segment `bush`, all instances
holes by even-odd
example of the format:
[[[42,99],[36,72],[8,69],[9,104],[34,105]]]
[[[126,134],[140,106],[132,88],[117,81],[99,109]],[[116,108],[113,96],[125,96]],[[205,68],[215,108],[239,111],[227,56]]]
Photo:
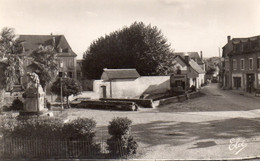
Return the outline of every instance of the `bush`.
[[[134,141],[133,136],[132,137],[130,133],[131,125],[132,121],[127,118],[118,118],[120,117],[113,119],[108,127],[108,131],[111,136],[112,134],[112,137],[111,138],[107,140],[108,148],[109,151],[112,156],[117,157],[121,157],[125,155],[134,154],[136,153],[137,145],[136,141]]]
[[[13,111],[18,111],[23,109],[23,107],[24,103],[17,97],[18,98],[14,99],[11,105],[8,110]]]
[[[3,138],[4,137],[10,136],[18,125],[19,122],[14,117],[10,116],[1,116],[0,119],[0,134]]]
[[[15,126],[13,127],[9,127],[10,130],[6,129],[9,133],[8,136],[15,137],[30,138],[49,139],[59,139],[62,133],[62,131],[63,123],[61,119],[49,117],[43,117],[35,118],[29,117],[31,118],[21,118],[9,120],[9,122],[14,122]]]
[[[32,138],[51,139],[55,139],[59,137],[61,133],[62,126],[62,122],[60,119],[54,118],[43,117],[37,118],[26,118],[28,119],[22,118],[16,118],[6,117],[1,119],[1,131],[3,135],[3,137],[11,137],[28,138],[28,137]]]
[[[36,117],[24,118],[22,117],[20,118],[2,117],[0,126],[3,136],[20,137],[26,138],[27,137],[33,138],[48,139],[52,139],[75,140],[83,140],[93,142],[93,138],[95,137],[95,133],[94,129],[97,123],[92,119],[84,118],[79,118],[70,122],[64,124],[62,120],[58,118],[50,117]]]
[[[62,150],[58,150],[57,152],[64,151],[63,155],[68,154],[74,156],[81,157],[81,155],[85,156],[89,159],[91,158],[95,158],[99,157],[101,153],[101,149],[100,144],[96,144],[94,140],[95,133],[94,129],[97,123],[92,119],[83,118],[79,118],[71,122],[64,124],[62,120],[57,118],[44,117],[28,118],[29,119],[19,118],[20,119],[5,117],[0,120],[0,131],[3,139],[7,139],[10,138],[26,140],[27,139],[31,140],[37,139],[36,140],[44,140],[43,145],[52,149],[53,149],[52,144],[56,146],[56,143],[51,141],[62,141],[62,142],[66,141],[66,147]],[[84,148],[75,148],[73,143],[68,141],[76,141],[80,143],[79,145],[86,147]],[[24,148],[30,148],[31,145],[23,144]],[[36,157],[29,154],[25,154],[30,157]],[[53,154],[56,155],[56,152],[54,149]],[[62,154],[57,153],[58,156]]]
[[[94,127],[95,128],[96,127],[96,123],[93,119],[83,118],[77,118],[77,119],[72,121],[65,124],[64,125],[62,132],[63,134],[63,139],[67,140],[74,141],[80,140],[85,142],[89,149],[91,149],[91,154],[89,155],[94,155],[93,157],[99,156],[101,152],[101,148],[100,144],[96,144],[94,139],[95,135]],[[84,150],[83,148],[82,150]],[[82,153],[84,153],[83,151]]]
[[[126,118],[118,118],[120,117],[116,118],[111,121],[109,126],[108,127],[108,131],[110,135],[115,136],[119,136],[128,134],[130,130],[130,126],[132,123],[132,121],[125,117]]]
[[[66,139],[73,140],[77,140],[82,139],[90,141],[92,141],[95,136],[95,133],[94,128],[96,127],[96,123],[93,119],[83,118],[77,118],[77,119],[72,121],[65,124],[64,123],[63,132],[65,134],[63,134]]]

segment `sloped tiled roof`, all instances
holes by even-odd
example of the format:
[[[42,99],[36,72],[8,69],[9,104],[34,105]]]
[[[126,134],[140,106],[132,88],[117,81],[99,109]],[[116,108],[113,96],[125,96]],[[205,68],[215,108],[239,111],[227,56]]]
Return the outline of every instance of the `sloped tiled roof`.
[[[206,72],[195,62],[195,61],[191,59],[189,62],[190,65],[197,73],[202,74]]]
[[[243,38],[233,38],[223,47],[224,51],[222,57],[224,57],[230,54],[232,54],[230,53],[234,50],[233,49],[234,44],[238,44],[242,42],[242,43],[246,43],[247,42],[256,40],[260,38],[260,35],[251,37]]]
[[[25,50],[25,51],[29,51],[37,49],[40,45],[47,46],[53,46],[54,44],[54,49],[56,50],[58,54],[57,56],[71,56],[76,57],[77,55],[73,52],[64,35],[19,35],[18,40],[21,41]],[[61,54],[60,52],[59,54],[58,50],[60,47],[62,50]]]
[[[177,57],[178,58],[183,62],[181,63],[185,64],[186,66],[190,66],[189,65],[185,60],[184,58],[179,55],[177,55],[174,57],[175,61]],[[180,62],[179,61],[179,63],[180,63]]]
[[[102,80],[106,80],[121,79],[135,79],[141,76],[139,74],[136,70],[137,69],[104,69],[103,73],[101,77]]]
[[[200,64],[204,63],[200,56],[199,57],[199,53],[197,52],[174,52],[175,55],[178,55],[182,57],[183,59],[187,53],[188,54],[190,58],[191,59],[196,60],[198,64]]]
[[[198,77],[196,76],[198,75],[194,75],[194,71],[195,72],[199,74],[202,74],[206,72],[198,65],[198,63],[191,59],[190,59],[189,63],[185,62],[187,61],[179,55],[176,55],[174,59],[177,60],[176,58],[180,58],[179,60],[183,62],[186,66],[190,66],[191,67],[191,71],[186,74],[188,74],[188,78]]]

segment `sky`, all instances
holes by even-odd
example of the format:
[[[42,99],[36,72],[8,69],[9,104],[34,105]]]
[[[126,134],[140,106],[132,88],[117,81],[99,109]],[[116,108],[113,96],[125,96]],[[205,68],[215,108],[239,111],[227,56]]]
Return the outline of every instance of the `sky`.
[[[134,22],[143,22],[147,25],[157,26],[161,31],[171,45],[171,49],[177,52],[197,52],[202,51],[204,57],[211,57],[219,55],[219,50],[227,43],[227,36],[236,37],[248,37],[260,35],[260,0],[0,0],[0,30],[4,27],[10,27],[15,29],[16,34],[47,35],[51,34],[58,35],[64,35],[75,53],[78,55],[76,59],[81,59],[83,54],[88,48],[92,42],[100,37],[130,25]]]

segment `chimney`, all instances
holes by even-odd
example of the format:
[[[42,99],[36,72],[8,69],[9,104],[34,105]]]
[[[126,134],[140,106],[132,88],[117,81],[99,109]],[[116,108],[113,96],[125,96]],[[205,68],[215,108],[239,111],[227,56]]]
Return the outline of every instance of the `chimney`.
[[[189,63],[190,58],[189,57],[188,53],[185,53],[184,57],[187,64],[188,63]]]
[[[229,43],[231,39],[231,36],[227,36],[227,42]]]
[[[200,53],[201,60],[203,60],[203,55],[201,50]]]

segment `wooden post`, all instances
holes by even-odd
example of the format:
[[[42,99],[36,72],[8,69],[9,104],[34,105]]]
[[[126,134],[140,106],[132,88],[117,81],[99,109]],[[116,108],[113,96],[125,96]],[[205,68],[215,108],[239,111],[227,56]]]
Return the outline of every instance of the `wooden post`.
[[[110,79],[110,96],[112,99],[112,81]]]

